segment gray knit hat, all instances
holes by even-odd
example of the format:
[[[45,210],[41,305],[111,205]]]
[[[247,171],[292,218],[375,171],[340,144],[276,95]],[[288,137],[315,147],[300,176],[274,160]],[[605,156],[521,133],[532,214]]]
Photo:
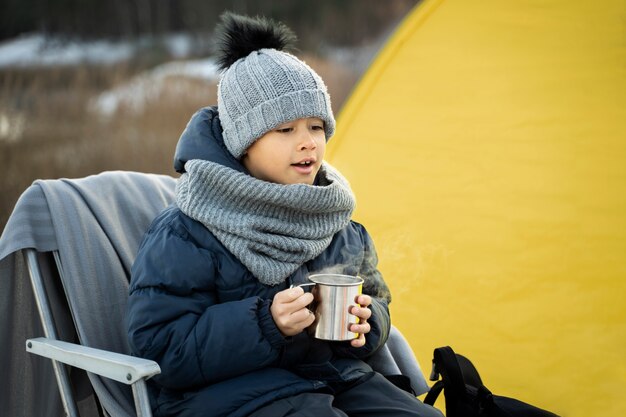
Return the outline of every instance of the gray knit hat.
[[[236,158],[240,158],[252,143],[269,131],[286,122],[301,118],[318,117],[324,121],[325,133],[327,141],[333,134],[335,129],[335,122],[327,89],[321,77],[305,63],[293,55],[282,50],[294,36],[284,25],[261,18],[251,18],[229,14],[222,15],[220,64],[223,70],[218,87],[218,109],[223,130],[224,141],[228,149]]]

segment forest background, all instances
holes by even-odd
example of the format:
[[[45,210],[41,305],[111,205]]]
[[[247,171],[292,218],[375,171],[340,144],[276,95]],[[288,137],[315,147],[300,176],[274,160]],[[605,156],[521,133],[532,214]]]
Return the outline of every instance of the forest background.
[[[336,116],[349,93],[400,20],[417,4],[419,0],[308,0],[304,1],[270,0],[249,1],[241,0],[5,0],[0,5],[0,179],[0,232],[4,226],[20,194],[35,180],[41,178],[76,178],[108,170],[127,170],[175,175],[172,166],[173,152],[180,134],[193,113],[201,107],[215,104],[218,74],[214,64],[212,34],[220,14],[227,10],[248,15],[262,15],[284,22],[295,31],[299,38],[297,55],[318,71],[329,87]]]

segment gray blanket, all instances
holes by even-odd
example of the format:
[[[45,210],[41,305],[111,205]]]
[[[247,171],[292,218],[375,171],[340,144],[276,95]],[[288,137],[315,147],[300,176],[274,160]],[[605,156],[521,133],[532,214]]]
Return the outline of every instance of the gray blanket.
[[[107,172],[76,180],[55,180],[37,181],[25,191],[17,203],[0,239],[0,371],[5,380],[0,386],[0,404],[2,415],[19,416],[57,416],[62,414],[58,392],[50,363],[45,359],[26,354],[24,345],[25,339],[43,335],[21,249],[34,248],[41,252],[58,251],[62,273],[60,279],[52,268],[45,274],[60,338],[71,342],[77,338],[83,345],[124,353],[129,352],[124,321],[130,271],[140,240],[153,218],[174,199],[175,179],[167,176],[126,172]],[[374,368],[385,374],[405,374],[411,378],[414,390],[419,394],[426,392],[428,387],[410,348],[400,333],[394,330],[386,347],[371,362]],[[89,374],[89,378],[104,407],[114,416],[134,416],[131,393],[127,386]],[[89,392],[79,390],[79,408],[90,410],[94,407],[89,400]]]
[[[9,379],[8,383],[0,384],[0,401],[3,415],[20,416],[61,415],[56,384],[48,361],[25,354],[25,338],[43,335],[20,250],[24,248],[36,248],[39,252],[58,250],[63,273],[61,282],[74,318],[78,338],[82,344],[123,353],[129,353],[123,317],[128,293],[129,272],[141,238],[154,217],[173,200],[175,181],[172,177],[125,172],[109,172],[76,180],[36,181],[19,199],[0,239],[0,306],[1,312],[0,337],[2,344],[0,355],[0,374]],[[90,379],[104,406],[115,416],[134,415],[128,387],[90,374]],[[71,323],[62,320],[60,334],[72,337]],[[58,295],[52,299],[53,305],[64,305],[63,295]],[[132,407],[120,408],[117,404],[126,404]],[[48,291],[54,293],[54,281]]]

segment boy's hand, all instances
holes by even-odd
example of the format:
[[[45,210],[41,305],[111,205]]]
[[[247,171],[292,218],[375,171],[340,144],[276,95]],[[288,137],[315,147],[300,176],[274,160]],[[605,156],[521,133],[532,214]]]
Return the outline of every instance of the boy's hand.
[[[313,300],[314,296],[310,293],[305,293],[301,287],[295,287],[278,292],[274,297],[270,310],[275,323],[280,331],[285,336],[293,336],[300,333],[314,322],[315,316],[310,310],[306,308]]]
[[[359,324],[352,324],[350,328],[351,332],[359,333],[359,338],[352,340],[350,344],[354,347],[361,347],[365,345],[365,334],[370,333],[371,327],[367,321],[371,316],[371,311],[368,307],[372,301],[371,297],[363,294],[357,296],[355,300],[360,306],[352,306],[350,313],[358,317],[359,317]]]

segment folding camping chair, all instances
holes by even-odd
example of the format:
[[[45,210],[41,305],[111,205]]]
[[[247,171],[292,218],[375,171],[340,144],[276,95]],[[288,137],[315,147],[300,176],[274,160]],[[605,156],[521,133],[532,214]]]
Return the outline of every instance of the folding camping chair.
[[[14,292],[4,300],[3,309],[10,302],[15,310],[4,317],[15,317],[15,323],[4,323],[0,334],[7,334],[7,343],[23,343],[26,332],[26,351],[51,359],[60,397],[33,387],[40,383],[36,374],[30,381],[25,369],[31,369],[46,377],[40,366],[30,365],[32,360],[15,354],[12,347],[3,347],[13,354],[13,362],[3,359],[11,387],[25,387],[2,392],[3,403],[8,405],[10,415],[55,415],[55,404],[39,406],[31,404],[36,398],[12,398],[18,393],[35,393],[51,402],[60,401],[67,416],[79,416],[74,391],[82,391],[80,397],[89,397],[84,393],[85,377],[73,369],[68,370],[63,364],[86,370],[98,405],[88,408],[90,415],[151,416],[145,381],[161,371],[155,362],[130,356],[124,321],[130,271],[140,240],[154,217],[174,199],[175,179],[167,176],[118,171],[110,172],[75,180],[55,180],[37,181],[21,196],[5,228],[0,244],[3,277],[0,288],[3,294]],[[38,327],[22,317],[34,313],[33,294],[45,337],[31,338],[41,333]],[[31,280],[32,293],[16,290],[22,280]],[[15,257],[12,263],[6,257]],[[9,284],[9,275],[15,283]],[[49,379],[43,384],[52,385]]]
[[[8,314],[14,318],[34,314],[34,299],[45,337],[32,337],[40,333],[38,326],[32,324],[13,326],[26,328],[26,351],[52,360],[54,375],[61,398],[47,394],[41,396],[61,403],[67,416],[83,415],[150,416],[151,412],[145,381],[161,371],[155,362],[130,356],[124,320],[131,266],[141,239],[153,218],[174,199],[175,180],[167,176],[118,171],[104,173],[80,179],[36,181],[19,199],[0,240],[0,266],[5,277],[9,275],[32,282],[32,293],[17,291],[4,280],[0,280],[0,302],[3,293],[16,310]],[[418,394],[426,392],[428,387],[411,349],[399,332],[394,328],[387,346],[371,359],[371,366],[385,375],[402,374],[411,376],[413,390]],[[30,407],[28,411],[19,410],[21,415],[55,415],[51,404],[37,408],[25,399],[6,398],[11,415],[18,414],[19,407]],[[19,343],[23,333],[7,331],[0,324],[0,334],[8,334],[7,343]],[[13,364],[8,379],[28,378],[28,374]],[[25,364],[25,369],[38,369],[27,365],[31,358],[18,356],[4,360]],[[90,382],[84,383],[85,376],[75,368],[86,370]],[[16,266],[21,257],[25,266],[23,270]],[[75,392],[80,391],[82,390],[78,407]],[[0,388],[0,398],[10,396]],[[96,403],[86,407],[84,398]],[[27,380],[26,384],[37,384],[36,380]],[[90,386],[87,395],[83,385]],[[12,264],[6,261],[15,256]],[[25,387],[24,392],[34,391]]]
[[[149,378],[161,372],[156,362],[118,353],[88,347],[58,340],[51,308],[45,290],[44,281],[35,249],[25,249],[26,262],[45,336],[26,340],[26,351],[51,359],[63,406],[66,414],[73,417],[79,415],[67,371],[60,363],[70,365],[92,373],[124,384],[131,385],[135,407],[138,416],[152,416],[145,381]],[[53,253],[57,269],[60,264],[57,251]]]

